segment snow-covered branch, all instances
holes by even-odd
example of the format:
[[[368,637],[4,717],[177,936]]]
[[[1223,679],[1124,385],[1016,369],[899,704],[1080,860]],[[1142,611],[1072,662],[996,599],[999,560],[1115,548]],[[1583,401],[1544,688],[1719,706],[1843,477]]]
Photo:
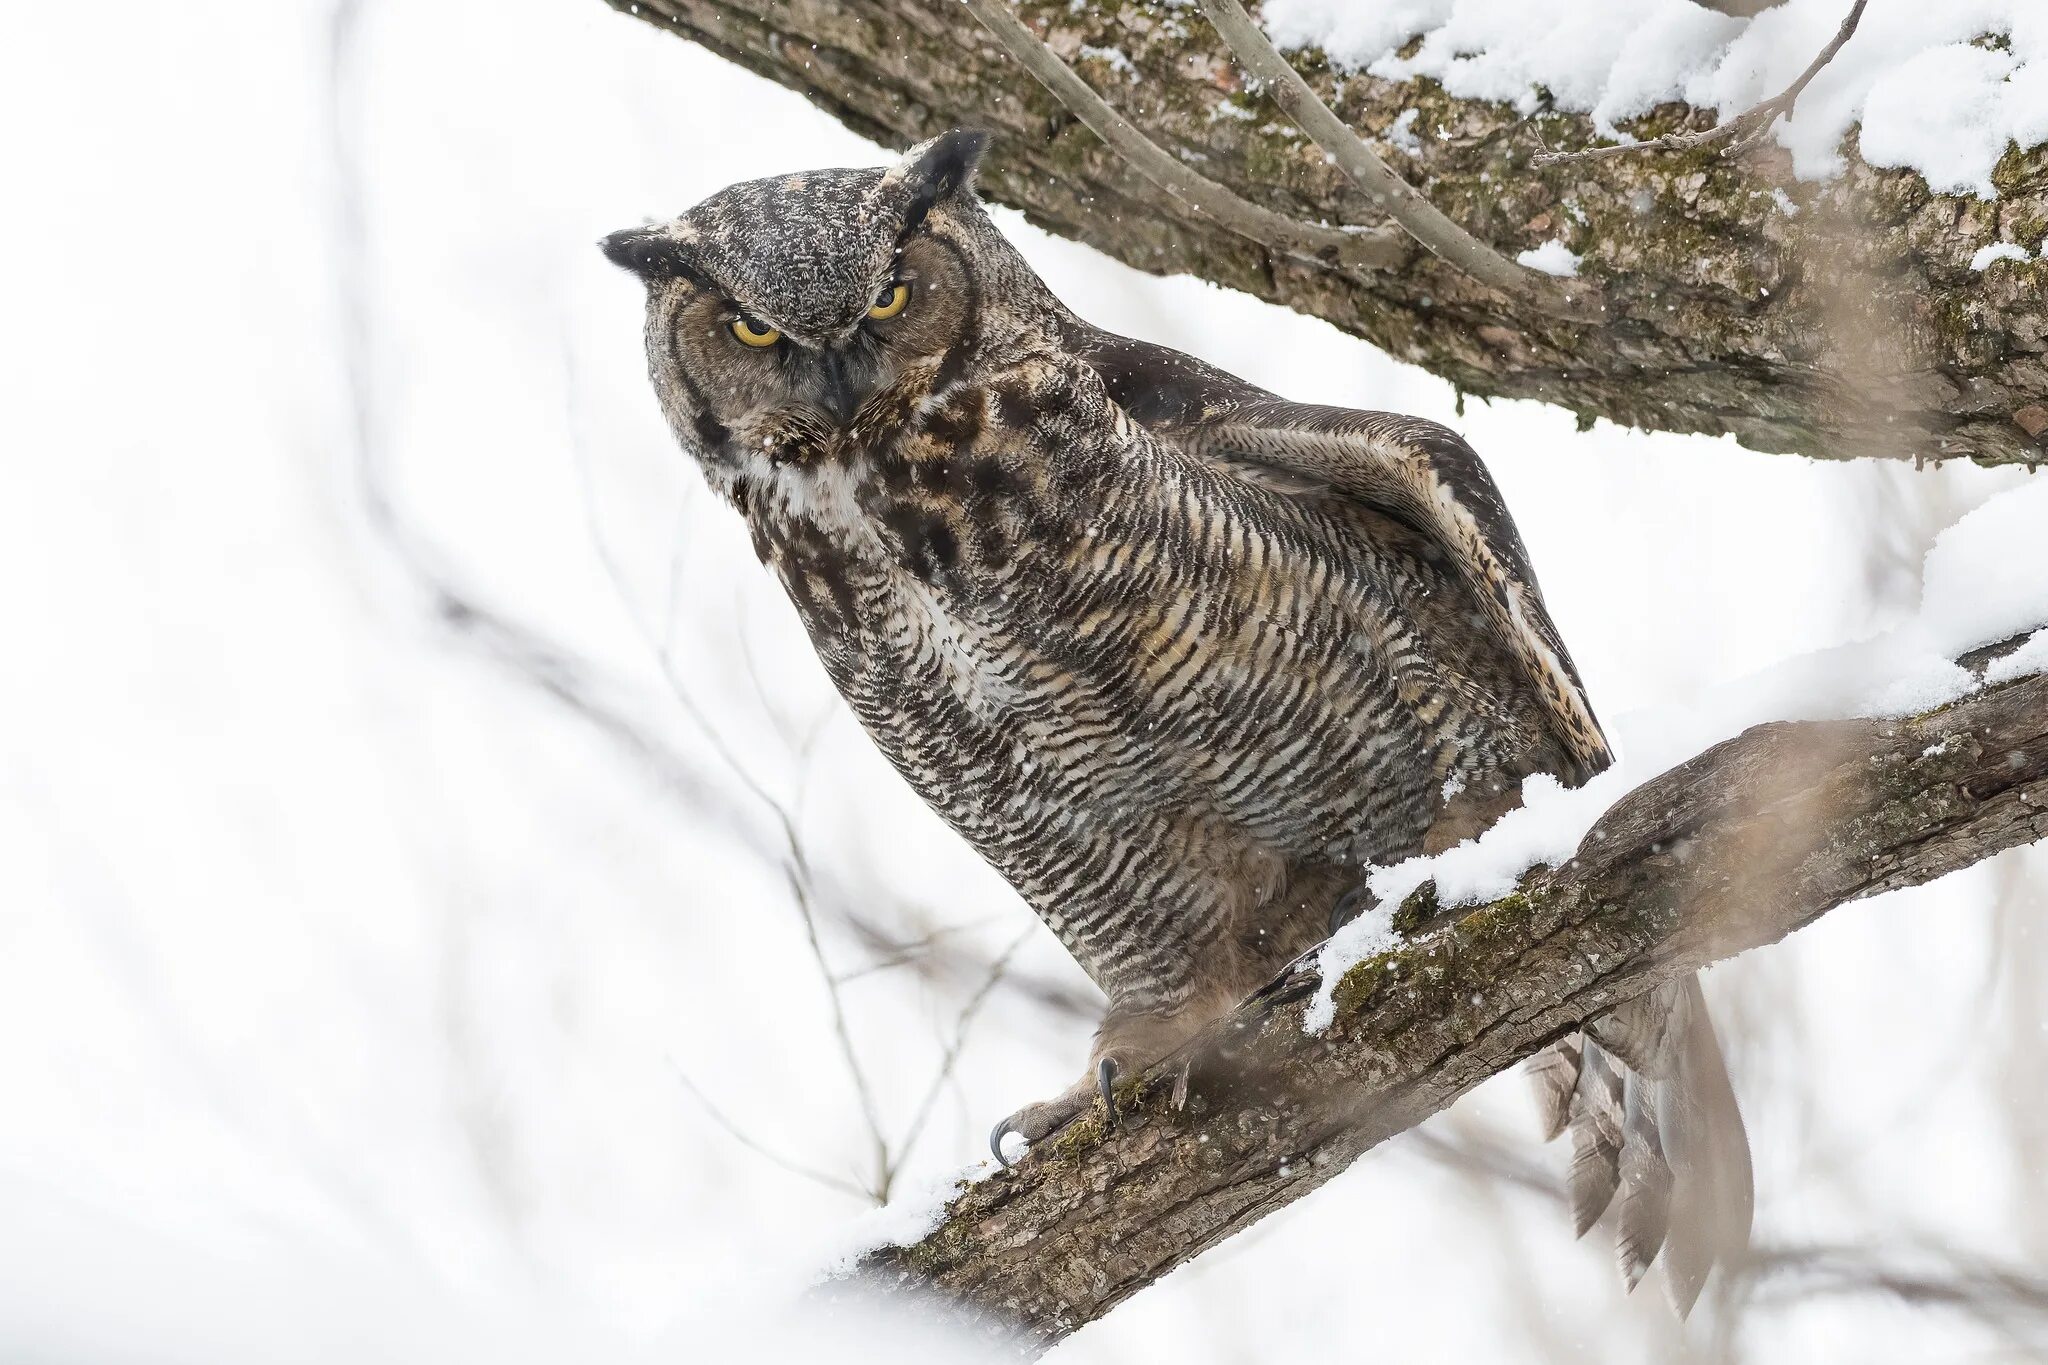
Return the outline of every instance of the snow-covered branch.
[[[1748,24],[1708,13],[1640,35],[1635,0],[1587,0],[1573,7],[1573,36],[1525,53],[1474,15],[1426,35],[1397,32],[1370,7],[1268,0],[1255,17],[1314,97],[1283,81],[1265,89],[1336,117],[1321,137],[1350,156],[1363,148],[1473,243],[1465,262],[1578,261],[1574,287],[1604,298],[1609,315],[1598,327],[1554,315],[1549,287],[1502,292],[1434,255],[1396,269],[1358,269],[1393,248],[1385,186],[1361,185],[1236,71],[1229,48],[1192,8],[1128,0],[976,0],[1011,36],[1000,43],[965,4],[932,0],[607,0],[801,92],[858,132],[897,148],[963,124],[996,134],[980,186],[1045,226],[1154,273],[1191,273],[1325,319],[1478,395],[1540,399],[1629,427],[1734,435],[1751,448],[1826,456],[2040,463],[2048,430],[2048,305],[2036,252],[2048,213],[2048,142],[2018,73],[2028,70],[2019,30],[1958,44],[1933,5],[1873,13],[1752,156],[1725,158],[1715,148],[1539,168],[1544,148],[1706,133],[1794,85],[1844,19],[1840,4],[1781,4]],[[1067,91],[1056,99],[1017,55],[1056,53]]]
[[[962,1187],[919,1240],[870,1253],[850,1281],[886,1292],[929,1296],[1034,1354],[1209,1247],[1318,1187],[1375,1145],[1437,1113],[1479,1082],[1664,980],[1780,939],[1833,908],[1886,891],[1924,883],[2002,851],[2048,837],[2048,678],[1990,662],[1992,683],[1936,710],[1902,719],[1773,723],[1752,728],[1634,790],[1600,818],[1568,863],[1527,876],[1513,893],[1479,906],[1440,910],[1426,887],[1399,908],[1400,941],[1343,971],[1329,1027],[1312,1033],[1303,1019],[1321,983],[1313,963],[1303,962],[1174,1057],[1123,1089],[1114,1130],[1089,1116],[1043,1144],[1014,1169]],[[1980,671],[2000,650],[1964,657]]]

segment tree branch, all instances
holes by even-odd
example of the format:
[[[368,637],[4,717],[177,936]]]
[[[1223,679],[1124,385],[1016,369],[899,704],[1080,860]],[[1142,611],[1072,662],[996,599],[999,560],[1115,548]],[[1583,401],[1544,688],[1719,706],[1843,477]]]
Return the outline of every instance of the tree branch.
[[[1303,1005],[1319,983],[1312,966],[1299,966],[1120,1094],[1121,1125],[1107,1134],[1092,1115],[1036,1148],[1014,1169],[962,1188],[928,1237],[869,1255],[851,1283],[933,1298],[1033,1355],[1209,1247],[1321,1185],[1375,1145],[1445,1108],[1474,1085],[1662,981],[1781,938],[1839,904],[1926,881],[2048,834],[2048,675],[2005,683],[1913,719],[1770,724],[1754,728],[1637,789],[1605,815],[1565,866],[1531,874],[1514,894],[1480,908],[1433,914],[1427,887],[1401,909],[1411,929],[1403,945],[1352,967],[1336,986],[1336,1021],[1320,1036],[1303,1031]]]
[[[1874,169],[1850,155],[1843,175],[1821,184],[1800,183],[1773,147],[1739,159],[1697,152],[1532,169],[1540,145],[1583,147],[1598,137],[1584,116],[1451,97],[1434,82],[1331,71],[1315,52],[1287,54],[1287,62],[1341,123],[1478,243],[1507,259],[1555,240],[1583,259],[1581,277],[1601,290],[1611,319],[1598,329],[1560,318],[1421,252],[1399,268],[1372,270],[1274,244],[1226,214],[1193,211],[1132,168],[1161,162],[1298,228],[1337,223],[1387,230],[1387,215],[1319,149],[1244,88],[1223,44],[1188,8],[1131,0],[997,0],[1098,87],[1113,72],[1129,76],[1116,116],[1159,157],[1128,161],[1132,137],[1105,144],[955,0],[611,0],[607,2],[799,91],[861,134],[899,148],[962,124],[996,134],[979,183],[991,199],[1020,208],[1037,223],[1154,273],[1190,273],[1330,321],[1476,395],[1540,399],[1628,427],[1734,435],[1752,448],[1824,456],[2041,461],[2048,422],[2048,264],[2006,262],[1973,271],[1974,254],[1995,241],[2033,249],[2048,215],[2048,146],[2012,150],[1993,174],[1998,199],[1933,195],[1913,172]],[[1712,116],[1674,103],[1627,126],[1645,141]]]
[[[1367,269],[1389,269],[1405,264],[1412,253],[1403,248],[1398,234],[1375,228],[1353,232],[1287,218],[1243,199],[1179,163],[1109,105],[1016,17],[1007,0],[963,0],[967,7],[1022,67],[1043,84],[1067,109],[1149,181],[1241,236],[1297,257]]]

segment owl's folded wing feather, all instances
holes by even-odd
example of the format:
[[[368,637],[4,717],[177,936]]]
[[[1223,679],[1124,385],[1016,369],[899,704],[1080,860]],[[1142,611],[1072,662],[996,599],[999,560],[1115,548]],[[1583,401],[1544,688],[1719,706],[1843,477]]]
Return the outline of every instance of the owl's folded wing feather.
[[[1495,637],[1522,669],[1551,717],[1553,730],[1573,769],[1558,776],[1575,785],[1608,766],[1612,756],[1575,668],[1545,608],[1527,553],[1484,462],[1455,432],[1431,421],[1394,414],[1288,402],[1181,353],[1078,325],[1072,339],[1088,357],[1114,400],[1143,425],[1247,481],[1292,494],[1338,494],[1388,514],[1429,536],[1454,561]]]

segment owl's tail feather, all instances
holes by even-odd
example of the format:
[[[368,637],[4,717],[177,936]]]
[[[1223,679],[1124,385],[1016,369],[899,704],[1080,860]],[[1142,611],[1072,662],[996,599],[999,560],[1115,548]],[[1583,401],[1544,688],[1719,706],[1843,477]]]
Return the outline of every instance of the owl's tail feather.
[[[1568,1188],[1576,1230],[1581,1236],[1614,1207],[1619,1267],[1631,1290],[1662,1251],[1666,1292],[1681,1318],[1690,1311],[1715,1263],[1737,1258],[1747,1247],[1753,1209],[1753,1178],[1746,1133],[1697,979],[1690,975],[1619,1008],[1533,1059],[1529,1067],[1547,1140],[1570,1128],[1573,1149]]]

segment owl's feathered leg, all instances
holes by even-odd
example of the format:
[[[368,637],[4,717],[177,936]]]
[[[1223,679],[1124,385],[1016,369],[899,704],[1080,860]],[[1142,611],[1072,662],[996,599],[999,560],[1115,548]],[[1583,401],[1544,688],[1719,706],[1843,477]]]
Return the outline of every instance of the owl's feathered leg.
[[[1738,1257],[1747,1246],[1753,1208],[1753,1179],[1746,1133],[1696,977],[1687,977],[1623,1006],[1533,1059],[1529,1067],[1547,1139],[1570,1129],[1574,1145],[1569,1184],[1576,1229],[1582,1236],[1613,1206],[1616,1212],[1617,1254],[1624,1281],[1631,1290],[1661,1252],[1667,1295],[1681,1317],[1690,1311],[1714,1265]]]
[[[992,1150],[1003,1160],[1002,1142],[1012,1132],[1033,1143],[1065,1126],[1100,1101],[1107,1121],[1115,1122],[1113,1081],[1142,1074],[1267,983],[1277,971],[1320,939],[1328,907],[1354,874],[1333,864],[1310,864],[1268,884],[1264,896],[1236,896],[1233,878],[1221,879],[1222,894],[1178,906],[1173,919],[1173,951],[1149,958],[1136,980],[1110,985],[1111,1004],[1098,1028],[1086,1074],[1059,1097],[1020,1109],[997,1125],[991,1135]],[[1222,859],[1220,837],[1201,830],[1190,855]],[[1241,872],[1242,863],[1227,859],[1225,866]]]
[[[1118,1078],[1136,1076],[1168,1054],[1241,999],[1245,991],[1235,982],[1216,984],[1167,1008],[1113,1004],[1098,1030],[1086,1075],[1054,1099],[1028,1105],[999,1122],[990,1133],[991,1148],[998,1159],[1009,1165],[1003,1141],[1013,1133],[1032,1144],[1061,1129],[1099,1103],[1107,1123],[1116,1121],[1113,1085]]]

